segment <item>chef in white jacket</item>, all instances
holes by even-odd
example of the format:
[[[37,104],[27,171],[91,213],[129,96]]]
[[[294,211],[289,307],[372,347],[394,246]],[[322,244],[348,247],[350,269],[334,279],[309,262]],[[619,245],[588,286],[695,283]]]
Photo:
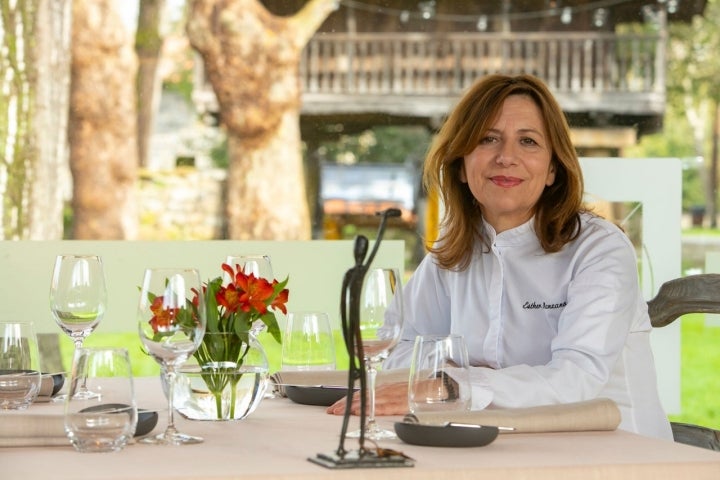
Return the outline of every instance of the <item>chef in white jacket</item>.
[[[439,192],[445,208],[440,235],[403,290],[404,316],[402,339],[384,363],[383,369],[409,367],[415,336],[426,334],[459,334],[465,337],[471,362],[472,408],[519,407],[573,402],[602,397],[613,399],[621,410],[621,429],[659,438],[673,439],[669,422],[659,400],[653,357],[649,340],[651,327],[646,304],[639,287],[635,249],[622,230],[584,208],[582,173],[563,112],[545,85],[533,76],[490,75],[477,82],[460,101],[435,138],[424,164],[424,183],[429,192]],[[376,392],[376,415],[407,413],[407,383],[383,385]],[[329,413],[343,414],[344,400],[328,408]],[[357,414],[357,398],[352,410]]]

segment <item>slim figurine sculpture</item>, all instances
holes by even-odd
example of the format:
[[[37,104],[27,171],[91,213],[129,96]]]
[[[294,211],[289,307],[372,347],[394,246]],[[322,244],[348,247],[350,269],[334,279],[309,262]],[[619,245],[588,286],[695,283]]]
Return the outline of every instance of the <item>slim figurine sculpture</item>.
[[[359,314],[360,310],[360,297],[365,276],[377,252],[383,237],[388,218],[400,216],[400,210],[392,208],[376,213],[382,217],[378,230],[377,238],[372,250],[366,260],[369,244],[367,237],[360,235],[355,238],[353,254],[355,265],[346,272],[343,279],[340,302],[342,331],[349,357],[348,387],[346,397],[347,401],[342,423],[339,446],[333,455],[320,454],[309,460],[329,468],[357,468],[402,467],[414,466],[409,458],[398,452],[378,447],[367,449],[365,445],[365,434],[367,407],[367,393],[366,370],[360,328]],[[357,380],[360,385],[360,428],[359,447],[357,451],[349,451],[344,447],[351,411],[351,404]]]

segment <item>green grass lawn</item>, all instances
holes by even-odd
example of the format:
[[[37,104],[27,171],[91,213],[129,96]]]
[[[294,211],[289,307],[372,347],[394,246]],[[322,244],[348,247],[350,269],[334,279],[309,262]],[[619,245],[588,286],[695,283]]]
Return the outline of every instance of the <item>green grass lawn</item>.
[[[693,227],[682,230],[682,235],[691,237],[694,236],[707,236],[720,237],[720,229],[715,229],[700,227]]]
[[[143,352],[140,340],[136,333],[94,333],[85,340],[84,345],[88,347],[122,347],[128,350],[130,357],[134,376],[148,376],[159,375],[160,368],[155,361]],[[281,346],[267,332],[260,334],[259,339],[268,357],[271,372],[279,370],[281,363]],[[60,349],[64,364],[67,370],[71,363],[74,347],[68,336],[60,335]],[[341,333],[336,331],[335,338],[335,349],[337,353],[337,369],[347,369],[348,364]]]
[[[671,420],[689,423],[695,423],[714,428],[720,430],[720,362],[720,326],[705,326],[704,314],[691,314],[682,317],[682,344],[681,367],[682,410],[680,414],[670,416]]]
[[[669,416],[672,421],[695,423],[720,429],[720,352],[720,326],[706,326],[703,314],[693,314],[682,317],[682,398],[682,413]],[[105,334],[95,333],[86,340],[86,346],[114,346],[127,348],[130,354],[134,375],[139,376],[159,375],[159,368],[155,362],[142,351],[137,334]],[[280,363],[280,346],[270,337],[262,333],[260,339],[268,354],[271,370],[278,370]],[[69,365],[72,354],[73,346],[69,339],[63,336],[61,340],[61,349],[65,365]],[[341,354],[338,361],[338,368],[347,368],[347,355]],[[343,352],[342,338],[336,337],[336,351]]]

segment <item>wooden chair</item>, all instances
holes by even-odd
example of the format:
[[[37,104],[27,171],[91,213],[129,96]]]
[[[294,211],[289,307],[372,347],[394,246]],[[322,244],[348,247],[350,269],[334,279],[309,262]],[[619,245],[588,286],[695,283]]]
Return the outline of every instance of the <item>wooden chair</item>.
[[[662,285],[655,297],[648,302],[648,308],[652,326],[657,328],[667,326],[682,315],[690,313],[713,313],[720,314],[720,274],[708,273],[683,277],[668,281]],[[674,440],[677,442],[717,451],[720,451],[720,431],[711,428],[685,423],[671,422]]]

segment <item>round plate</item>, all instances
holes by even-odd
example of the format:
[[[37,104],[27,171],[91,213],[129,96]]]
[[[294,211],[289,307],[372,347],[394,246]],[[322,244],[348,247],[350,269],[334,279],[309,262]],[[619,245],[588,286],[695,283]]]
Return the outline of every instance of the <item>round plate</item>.
[[[146,410],[138,408],[138,419],[134,436],[138,437],[146,435],[150,433],[156,425],[158,421],[158,412]],[[112,403],[110,404],[101,404],[86,408],[80,411],[101,410],[111,408],[119,408],[117,409],[127,408],[127,405],[118,403]]]
[[[53,387],[51,395],[52,396],[56,395],[62,388],[64,384],[64,379],[65,377],[63,373],[55,373],[57,374],[52,374],[50,375],[53,381]]]
[[[450,425],[444,426],[416,424],[403,422],[394,423],[395,431],[400,439],[406,443],[415,445],[439,447],[475,447],[488,445],[493,442],[498,435],[498,428],[493,426],[464,426]]]
[[[307,405],[326,406],[332,405],[337,401],[346,396],[347,392],[347,387],[339,387],[299,386],[286,385],[285,392],[289,399],[296,403]]]
[[[50,377],[53,383],[53,387],[51,392],[51,396],[53,396],[59,392],[62,388],[64,383],[64,373],[47,374],[41,372],[41,377]],[[25,370],[27,369],[19,370],[9,370],[5,369],[0,371],[0,375],[4,374],[20,372],[35,372],[32,370]]]

